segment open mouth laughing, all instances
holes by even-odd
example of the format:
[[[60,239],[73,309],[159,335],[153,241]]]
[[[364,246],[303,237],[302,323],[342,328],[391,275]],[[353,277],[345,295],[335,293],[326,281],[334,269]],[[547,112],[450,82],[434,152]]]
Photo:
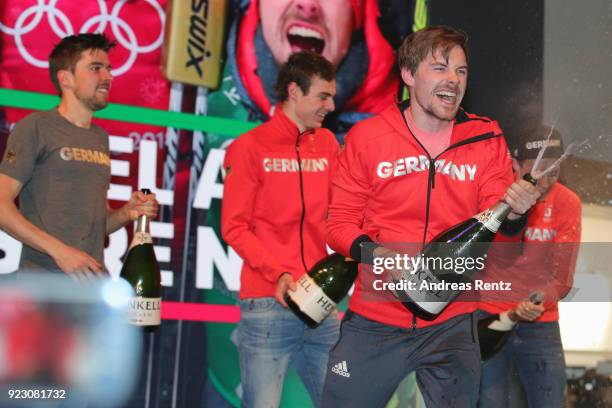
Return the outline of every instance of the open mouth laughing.
[[[446,104],[455,105],[458,97],[457,92],[449,90],[440,90],[434,93],[439,98]]]
[[[318,31],[301,25],[292,25],[287,32],[287,38],[293,52],[306,51],[315,52],[313,53],[322,54],[325,46],[325,41],[322,34]]]

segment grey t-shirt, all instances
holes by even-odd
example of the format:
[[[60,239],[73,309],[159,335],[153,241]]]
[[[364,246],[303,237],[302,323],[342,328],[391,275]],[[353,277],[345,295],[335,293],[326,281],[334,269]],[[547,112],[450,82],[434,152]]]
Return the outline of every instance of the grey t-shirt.
[[[19,197],[20,210],[31,223],[67,244],[82,250],[103,264],[104,241],[106,233],[107,192],[110,181],[110,164],[108,134],[94,124],[88,129],[77,127],[60,115],[57,109],[32,114],[18,122],[9,136],[4,156],[0,166],[0,172],[17,180],[23,184]],[[51,257],[24,244],[19,270],[59,270]]]

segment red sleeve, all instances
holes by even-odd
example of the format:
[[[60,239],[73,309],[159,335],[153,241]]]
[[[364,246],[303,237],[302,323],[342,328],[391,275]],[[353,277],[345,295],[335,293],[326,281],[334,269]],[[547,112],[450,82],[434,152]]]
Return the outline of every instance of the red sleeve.
[[[279,277],[284,271],[262,242],[253,232],[252,226],[253,204],[258,191],[258,165],[256,156],[246,139],[239,138],[231,144],[226,153],[224,165],[225,170],[224,195],[222,203],[221,226],[223,239],[234,249],[251,268],[260,272],[266,280],[276,284]]]
[[[504,138],[502,136],[490,140],[486,145],[486,151],[482,153],[489,159],[482,170],[481,177],[481,182],[479,188],[479,212],[488,208],[500,199],[505,193],[514,180],[510,153]],[[502,133],[496,122],[493,122],[493,131],[496,135]]]
[[[559,300],[566,296],[573,284],[573,279],[579,250],[581,234],[581,203],[579,198],[574,193],[570,193],[572,197],[564,197],[565,205],[558,210],[557,232],[554,243],[552,264],[553,278],[548,286],[545,290],[545,299],[551,300],[545,304],[547,310]]]
[[[350,256],[351,246],[356,239],[365,234],[362,228],[365,209],[367,205],[371,189],[363,151],[358,151],[357,146],[353,142],[354,132],[359,130],[354,129],[345,137],[345,144],[340,150],[335,168],[332,177],[332,185],[331,200],[327,225],[327,242],[332,249],[345,256]]]

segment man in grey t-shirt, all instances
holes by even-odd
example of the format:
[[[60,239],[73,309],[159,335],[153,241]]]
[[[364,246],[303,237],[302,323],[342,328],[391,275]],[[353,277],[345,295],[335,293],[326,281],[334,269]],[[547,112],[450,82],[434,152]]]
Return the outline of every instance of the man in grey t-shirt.
[[[24,244],[19,270],[59,270],[77,277],[106,274],[103,264],[104,237],[144,214],[151,217],[157,217],[158,204],[154,196],[135,192],[122,208],[114,211],[108,207],[106,196],[110,181],[110,162],[108,136],[105,131],[91,123],[93,113],[107,105],[112,78],[108,52],[115,44],[100,34],[81,34],[64,38],[54,49],[49,58],[50,77],[61,97],[60,105],[51,111],[37,112],[25,118],[17,124],[9,137],[4,156],[0,166],[0,227]],[[14,203],[19,195],[20,210]]]

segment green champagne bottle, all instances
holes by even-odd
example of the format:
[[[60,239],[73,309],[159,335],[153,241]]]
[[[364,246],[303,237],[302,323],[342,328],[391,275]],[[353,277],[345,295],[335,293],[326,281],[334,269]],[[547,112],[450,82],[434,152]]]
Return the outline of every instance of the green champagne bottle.
[[[334,252],[321,260],[308,272],[304,274],[297,282],[297,291],[289,291],[285,296],[285,301],[293,312],[305,323],[310,327],[316,327],[332,312],[348,292],[357,277],[358,263]]]
[[[484,258],[502,223],[512,210],[509,204],[501,200],[491,207],[465,221],[459,223],[449,228],[436,236],[426,245],[421,254],[422,261],[416,270],[402,270],[402,279],[413,283],[414,290],[396,290],[395,294],[409,310],[425,320],[433,320],[443,311],[445,307],[463,291],[450,289],[437,289],[442,286],[455,283],[465,285],[470,282],[477,271],[474,267],[459,274],[454,268],[439,267],[427,267],[431,264],[436,265],[436,262],[427,262],[428,259],[473,259]],[[522,177],[534,185],[538,182],[529,173]],[[427,281],[427,285],[422,285],[423,281]],[[434,286],[436,289],[427,289]]]
[[[130,323],[143,328],[147,333],[156,330],[161,325],[161,278],[160,269],[154,251],[152,238],[149,229],[149,218],[142,214],[137,221],[137,226],[124,263],[119,276],[126,280],[134,289],[136,296],[128,301],[128,311]],[[143,194],[150,194],[150,189],[142,189]]]

